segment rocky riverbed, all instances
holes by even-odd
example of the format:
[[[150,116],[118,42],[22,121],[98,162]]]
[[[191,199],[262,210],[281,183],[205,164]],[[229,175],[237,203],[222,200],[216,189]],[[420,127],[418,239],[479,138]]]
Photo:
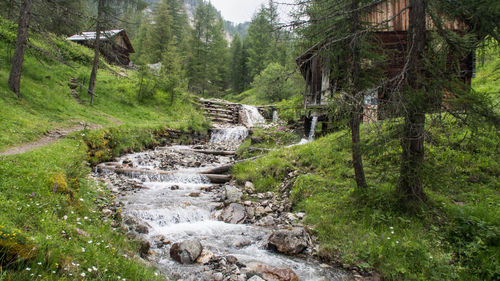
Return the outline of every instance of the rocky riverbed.
[[[117,200],[103,210],[104,217],[119,216],[122,222],[117,228],[127,231],[129,237],[141,241],[141,257],[155,263],[168,278],[176,280],[274,280],[278,281],[309,280],[353,280],[353,275],[345,271],[319,262],[312,258],[315,251],[315,244],[301,222],[305,214],[291,212],[291,205],[286,196],[281,197],[272,192],[258,193],[250,181],[239,187],[233,182],[215,184],[202,172],[233,163],[232,153],[249,133],[244,127],[222,127],[215,130],[209,143],[192,146],[170,146],[125,156],[112,163],[100,165],[95,176],[107,185],[116,194]],[[215,177],[216,181],[227,181],[230,177],[222,178]]]

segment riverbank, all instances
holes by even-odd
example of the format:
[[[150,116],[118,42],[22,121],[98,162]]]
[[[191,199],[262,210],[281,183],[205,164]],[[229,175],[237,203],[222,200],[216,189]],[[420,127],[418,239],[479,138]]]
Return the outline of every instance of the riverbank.
[[[0,163],[0,173],[2,177],[0,181],[0,207],[3,211],[0,215],[0,243],[1,261],[0,280],[73,280],[77,279],[94,280],[116,280],[117,276],[127,280],[165,280],[152,267],[139,258],[140,243],[126,237],[124,233],[114,230],[112,221],[103,224],[101,208],[114,200],[113,194],[104,186],[88,178],[90,171],[89,161],[100,161],[112,156],[172,142],[187,142],[194,136],[200,136],[204,133],[174,130],[163,127],[142,127],[122,126],[116,128],[91,131],[76,134],[50,145],[22,154],[2,157]],[[93,140],[102,145],[98,147],[93,145]]]
[[[497,265],[500,258],[498,241],[500,241],[498,176],[500,172],[498,154],[491,151],[497,149],[496,134],[492,128],[485,128],[474,139],[453,148],[449,146],[448,140],[460,140],[467,128],[455,128],[447,139],[433,137],[435,128],[429,131],[431,142],[426,144],[428,160],[426,164],[425,185],[429,200],[414,212],[406,212],[398,203],[394,191],[398,178],[399,143],[388,136],[368,127],[363,130],[363,141],[370,149],[365,148],[365,167],[369,188],[363,191],[356,191],[351,162],[349,134],[345,130],[326,136],[308,144],[273,151],[260,159],[237,164],[233,169],[233,174],[241,187],[249,180],[255,185],[255,191],[262,193],[272,191],[291,201],[293,212],[305,212],[304,223],[318,239],[321,245],[316,254],[326,261],[340,263],[345,267],[368,273],[374,270],[380,273],[385,280],[493,280],[500,276]]]

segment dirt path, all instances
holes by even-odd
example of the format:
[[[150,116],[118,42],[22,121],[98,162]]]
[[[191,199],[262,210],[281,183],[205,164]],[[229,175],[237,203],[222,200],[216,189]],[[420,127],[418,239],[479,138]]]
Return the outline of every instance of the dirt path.
[[[71,128],[64,128],[55,130],[48,133],[40,139],[36,141],[31,143],[25,144],[10,148],[6,151],[0,152],[0,156],[6,156],[19,154],[27,152],[32,150],[38,148],[48,145],[57,141],[63,138],[69,134],[76,131],[80,131],[84,129],[86,124],[81,123]],[[100,125],[91,124],[87,124],[86,128],[92,130],[97,129],[101,127]]]

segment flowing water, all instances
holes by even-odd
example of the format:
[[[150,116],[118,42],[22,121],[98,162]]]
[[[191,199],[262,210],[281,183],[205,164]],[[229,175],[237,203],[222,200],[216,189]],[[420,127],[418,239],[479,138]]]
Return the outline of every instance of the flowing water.
[[[317,116],[313,116],[312,120],[311,125],[310,131],[308,137],[308,141],[310,142],[314,140],[314,137],[318,120],[318,118]]]
[[[123,209],[124,215],[137,218],[148,226],[150,232],[144,236],[153,244],[159,235],[173,243],[185,240],[199,239],[205,249],[218,256],[233,255],[241,264],[264,264],[281,268],[289,268],[295,271],[301,280],[350,280],[349,275],[342,271],[319,263],[311,259],[307,260],[277,254],[266,249],[266,241],[273,229],[251,225],[226,223],[216,219],[220,212],[216,208],[220,203],[220,194],[209,188],[213,186],[206,177],[197,173],[202,169],[223,165],[233,161],[229,156],[206,156],[194,151],[192,146],[172,146],[125,156],[120,159],[121,163],[126,159],[133,162],[134,168],[152,171],[159,170],[172,172],[167,175],[151,173],[128,173],[128,177],[136,179],[138,183],[145,187],[123,196],[118,199],[126,204]],[[180,279],[189,280],[203,280],[204,265],[183,265],[171,259],[169,254],[170,244],[160,249],[153,247],[155,261],[165,275],[174,280]],[[211,139],[211,146],[241,143],[248,136],[248,130],[244,127],[222,127],[214,130]],[[194,158],[203,163],[192,164]],[[170,164],[169,159],[178,159]],[[189,196],[196,192],[197,197]]]
[[[258,107],[247,105],[243,105],[243,109],[245,113],[248,125],[248,127],[253,127],[266,124],[265,123],[265,119],[259,112],[257,108]]]
[[[273,110],[272,117],[272,122],[275,123],[278,121],[279,117],[278,112],[277,110]]]

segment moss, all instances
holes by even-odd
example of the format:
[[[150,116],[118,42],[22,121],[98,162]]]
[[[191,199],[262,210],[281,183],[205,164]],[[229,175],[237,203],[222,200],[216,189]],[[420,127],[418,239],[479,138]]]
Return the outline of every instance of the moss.
[[[18,241],[17,237],[13,237],[5,239],[0,238],[0,264],[5,267],[9,268],[18,263],[31,260],[35,258],[38,254],[37,248],[31,244],[26,244]]]

